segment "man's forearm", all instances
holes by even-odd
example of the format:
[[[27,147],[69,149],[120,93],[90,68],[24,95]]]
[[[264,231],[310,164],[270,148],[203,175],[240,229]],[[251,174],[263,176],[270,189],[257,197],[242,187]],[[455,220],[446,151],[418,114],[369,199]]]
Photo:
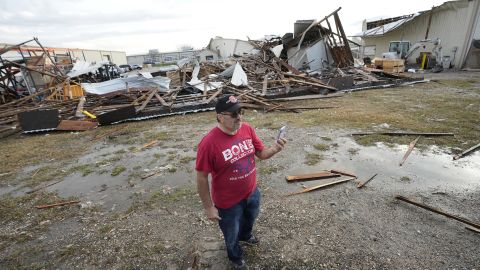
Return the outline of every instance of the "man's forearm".
[[[277,153],[282,149],[275,145],[268,148],[263,149],[261,152],[257,153],[257,157],[261,159],[267,159],[271,157]]]
[[[204,209],[207,209],[213,206],[212,200],[211,199],[208,181],[208,177],[206,177],[202,175],[197,175],[197,189],[203,205]]]

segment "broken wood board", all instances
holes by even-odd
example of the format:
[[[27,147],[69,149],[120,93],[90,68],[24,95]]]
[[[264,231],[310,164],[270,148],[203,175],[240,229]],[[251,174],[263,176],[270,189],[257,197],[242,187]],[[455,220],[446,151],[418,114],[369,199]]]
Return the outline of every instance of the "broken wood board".
[[[46,205],[42,205],[34,206],[38,209],[52,208],[53,207],[62,206],[71,204],[75,204],[80,202],[79,200],[76,200],[72,201],[62,202],[51,204]]]
[[[480,229],[480,223],[473,222],[467,219],[451,214],[444,212],[443,210],[437,209],[428,205],[423,204],[409,199],[405,197],[398,195],[395,198],[402,201],[409,203],[422,208],[430,211],[456,220],[469,225],[477,229]]]
[[[334,185],[352,180],[356,179],[354,178],[346,178],[348,179],[343,179],[328,183],[326,183],[311,187],[308,187],[303,190],[296,192],[285,195],[288,196],[296,195],[308,192],[319,189],[327,187]]]
[[[335,173],[347,176],[350,176],[356,178],[358,177],[356,175],[352,173],[339,170],[333,169],[329,171],[332,173]]]
[[[402,166],[412,151],[416,144],[420,138],[422,136],[418,136],[415,140],[410,143],[407,151],[402,159],[402,160],[399,164],[399,166]]]
[[[58,125],[56,129],[58,130],[69,131],[84,131],[96,128],[99,124],[96,122],[88,121],[68,120],[61,120],[59,125]]]
[[[376,172],[373,176],[364,182],[363,183],[359,183],[357,186],[357,188],[361,188],[367,184],[369,182],[374,179],[377,175],[377,174]]]
[[[300,181],[304,181],[321,179],[328,178],[336,177],[340,177],[342,175],[340,174],[332,173],[327,171],[323,171],[323,172],[314,173],[298,175],[294,175],[286,176],[286,180],[289,182]]]
[[[146,144],[145,144],[140,148],[136,151],[140,151],[142,150],[150,147],[158,143],[158,140],[154,140],[150,142]]]
[[[453,160],[457,160],[476,151],[476,150],[480,149],[480,143],[466,150],[459,154],[454,156],[453,159]]]
[[[307,100],[314,99],[334,98],[341,97],[342,97],[345,95],[342,91],[342,93],[338,93],[323,95],[325,94],[307,95],[293,97],[277,98],[269,99],[269,101],[287,101],[304,100],[309,99]]]

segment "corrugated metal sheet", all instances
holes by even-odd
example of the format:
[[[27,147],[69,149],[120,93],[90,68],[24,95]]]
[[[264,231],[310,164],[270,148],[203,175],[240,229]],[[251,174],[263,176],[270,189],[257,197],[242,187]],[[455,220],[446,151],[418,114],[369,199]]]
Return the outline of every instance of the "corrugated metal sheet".
[[[364,31],[353,36],[356,37],[370,37],[381,36],[400,27],[406,23],[407,23],[411,21],[415,18],[422,14],[418,13],[417,13],[412,16],[412,17],[401,19],[397,21],[393,22],[377,27]]]
[[[81,84],[85,91],[92,94],[102,95],[118,91],[126,90],[126,84],[128,81],[128,88],[154,88],[159,87],[166,92],[168,91],[170,82],[171,80],[168,78],[159,76],[152,78],[145,78],[140,76],[134,77],[120,78],[112,80],[99,83],[83,83]]]

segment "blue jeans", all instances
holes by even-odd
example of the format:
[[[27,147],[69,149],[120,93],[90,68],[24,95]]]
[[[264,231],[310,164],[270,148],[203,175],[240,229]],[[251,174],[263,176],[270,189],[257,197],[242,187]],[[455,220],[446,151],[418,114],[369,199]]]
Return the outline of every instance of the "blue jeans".
[[[227,209],[218,208],[220,218],[219,225],[223,233],[227,250],[228,257],[230,261],[238,263],[243,259],[243,252],[239,244],[239,240],[249,240],[252,236],[252,231],[255,220],[259,213],[260,199],[260,192],[257,186],[249,197],[241,201],[235,205]]]

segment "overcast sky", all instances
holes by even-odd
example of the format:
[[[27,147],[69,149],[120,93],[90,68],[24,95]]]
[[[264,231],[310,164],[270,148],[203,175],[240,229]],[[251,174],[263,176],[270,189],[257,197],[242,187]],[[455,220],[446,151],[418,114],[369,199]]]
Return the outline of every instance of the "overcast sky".
[[[161,51],[175,51],[183,45],[190,45],[197,49],[207,46],[210,38],[217,36],[242,39],[253,38],[260,38],[266,35],[282,35],[288,32],[293,32],[293,25],[296,20],[305,19],[322,19],[340,6],[339,15],[347,35],[352,35],[360,32],[363,20],[386,18],[414,13],[442,4],[444,0],[406,0],[398,1],[348,0],[329,1],[311,0],[280,1],[244,0],[233,1],[227,0],[140,0],[130,1],[106,0],[0,0],[0,43],[20,43],[37,36],[44,46],[125,51],[127,55],[146,53],[150,49],[157,49]]]

